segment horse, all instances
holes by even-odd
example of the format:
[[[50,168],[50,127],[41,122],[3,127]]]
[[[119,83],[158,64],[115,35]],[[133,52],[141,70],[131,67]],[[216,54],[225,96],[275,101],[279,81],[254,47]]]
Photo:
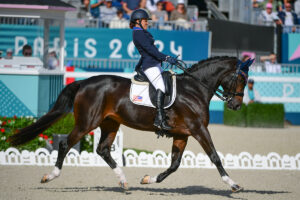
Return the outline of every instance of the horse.
[[[58,157],[53,171],[43,176],[40,183],[46,183],[56,178],[60,175],[64,159],[69,150],[85,135],[99,126],[102,134],[96,151],[112,169],[119,180],[120,187],[126,190],[128,186],[125,175],[122,170],[113,159],[110,154],[111,146],[114,140],[120,124],[136,129],[144,131],[157,131],[153,124],[156,113],[155,108],[138,105],[132,103],[129,98],[129,92],[131,83],[130,79],[122,77],[110,75],[99,75],[84,80],[76,81],[66,86],[59,95],[52,109],[30,126],[24,128],[9,138],[10,143],[15,146],[23,144],[33,139],[40,133],[48,128],[54,123],[73,109],[75,121],[75,124],[73,129],[66,139],[59,143]],[[226,97],[227,107],[234,110],[240,109],[243,98],[243,93],[247,80],[247,76],[250,64],[244,64],[243,71],[239,65],[239,60],[235,57],[231,57],[223,56],[210,58],[199,62],[186,69],[184,73],[176,75],[177,84],[177,95],[174,103],[170,108],[166,109],[168,124],[173,128],[167,132],[169,136],[173,138],[171,162],[171,166],[166,170],[156,176],[144,176],[141,181],[142,184],[160,183],[180,166],[181,159],[190,135],[197,140],[217,169],[224,182],[230,186],[233,192],[241,191],[243,188],[233,181],[229,176],[223,167],[219,157],[216,151],[208,129],[209,119],[209,104],[216,90],[221,86]]]

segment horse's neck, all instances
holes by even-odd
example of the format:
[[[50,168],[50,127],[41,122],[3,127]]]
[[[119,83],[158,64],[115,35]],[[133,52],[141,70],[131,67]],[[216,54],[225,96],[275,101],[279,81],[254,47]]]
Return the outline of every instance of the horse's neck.
[[[229,67],[225,67],[223,66],[217,67],[213,70],[208,70],[207,68],[211,66],[206,66],[204,67],[199,69],[193,73],[196,77],[198,77],[202,84],[197,84],[200,90],[203,92],[208,94],[207,99],[206,99],[208,102],[209,103],[213,96],[215,91],[219,88],[220,85],[222,80],[232,69]]]

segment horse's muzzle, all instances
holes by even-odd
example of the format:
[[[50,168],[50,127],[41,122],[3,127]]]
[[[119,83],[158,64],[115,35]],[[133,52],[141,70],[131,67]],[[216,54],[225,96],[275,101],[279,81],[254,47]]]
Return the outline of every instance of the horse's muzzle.
[[[237,100],[233,98],[234,99],[229,100],[227,106],[229,109],[236,110],[240,110],[241,108],[241,103]]]

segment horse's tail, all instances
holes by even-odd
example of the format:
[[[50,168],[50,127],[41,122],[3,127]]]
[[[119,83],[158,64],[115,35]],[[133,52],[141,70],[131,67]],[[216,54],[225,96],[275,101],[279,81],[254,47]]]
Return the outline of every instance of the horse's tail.
[[[74,102],[75,96],[80,87],[80,81],[77,81],[65,87],[59,95],[58,98],[53,107],[49,112],[40,118],[34,123],[29,126],[22,129],[17,133],[9,137],[9,142],[14,146],[23,144],[30,141],[36,137],[37,135],[41,133],[48,128],[54,123],[58,120],[64,116],[72,109]]]

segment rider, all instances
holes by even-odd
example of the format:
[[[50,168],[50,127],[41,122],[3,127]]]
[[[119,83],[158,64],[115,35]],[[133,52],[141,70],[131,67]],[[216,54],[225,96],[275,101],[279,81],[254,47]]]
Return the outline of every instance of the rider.
[[[141,9],[137,9],[131,14],[130,23],[130,28],[133,29],[133,43],[140,53],[141,57],[136,67],[136,71],[142,70],[152,84],[156,90],[156,104],[157,112],[156,117],[154,122],[154,126],[164,130],[170,130],[171,128],[167,123],[163,107],[164,106],[165,86],[161,73],[162,71],[161,64],[164,60],[168,62],[172,65],[176,65],[177,59],[173,57],[168,56],[158,51],[157,47],[154,45],[154,41],[153,37],[147,30],[148,24],[148,20],[152,20],[146,10]]]

